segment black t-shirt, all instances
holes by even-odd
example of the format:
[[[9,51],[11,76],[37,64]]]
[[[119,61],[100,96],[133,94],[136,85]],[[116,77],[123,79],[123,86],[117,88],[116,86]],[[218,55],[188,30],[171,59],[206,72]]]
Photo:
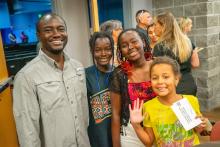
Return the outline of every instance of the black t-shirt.
[[[88,133],[90,141],[91,147],[112,147],[111,130],[111,113],[110,94],[108,88],[109,83],[109,79],[111,75],[111,71],[110,73],[105,73],[100,71],[95,67],[97,66],[93,66],[86,68],[86,77],[87,91],[87,95],[89,106],[89,122]]]
[[[156,44],[153,50],[153,55],[154,57],[161,56],[167,56],[175,60],[179,63],[181,72],[181,74],[188,73],[186,72],[191,72],[191,55],[185,62],[181,63],[178,57],[176,56],[175,55],[172,51],[172,50],[166,47],[161,43],[157,43],[159,44]]]
[[[150,41],[147,31],[143,29],[138,26],[136,26],[136,28],[138,31],[143,33],[144,37],[145,37],[147,42],[145,43],[150,44]]]
[[[159,44],[156,44],[153,50],[153,55],[154,57],[163,56],[167,56],[175,60],[179,63],[181,72],[182,75],[176,90],[177,90],[177,93],[182,94],[188,94],[196,96],[197,88],[196,84],[193,77],[191,73],[191,55],[185,62],[181,63],[179,59],[172,51],[172,50],[166,47],[161,43],[157,43]]]

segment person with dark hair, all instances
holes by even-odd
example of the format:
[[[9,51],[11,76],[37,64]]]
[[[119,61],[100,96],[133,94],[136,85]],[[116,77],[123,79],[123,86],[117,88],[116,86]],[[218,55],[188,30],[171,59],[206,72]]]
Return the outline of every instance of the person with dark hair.
[[[22,43],[28,43],[28,36],[22,31],[20,36]]]
[[[147,31],[150,41],[150,47],[153,51],[153,49],[156,44],[158,40],[158,37],[155,33],[155,24],[153,23],[147,27]]]
[[[192,95],[176,94],[176,86],[177,86],[181,76],[180,67],[177,61],[165,56],[161,57],[158,57],[154,59],[150,67],[150,74],[151,84],[153,90],[158,96],[144,104],[138,100],[133,103],[135,103],[133,108],[129,105],[131,123],[135,130],[138,136],[145,146],[152,146],[154,142],[159,147],[165,147],[169,146],[174,147],[191,147],[199,144],[199,140],[198,133],[199,133],[206,129],[208,119],[202,116],[198,100],[199,99]],[[201,119],[201,123],[192,129],[186,130],[183,126],[178,118],[172,109],[172,105],[181,100],[185,100],[191,105],[197,119]],[[187,110],[180,105],[179,109],[184,112]],[[192,121],[186,112],[188,120]],[[143,122],[143,127],[141,126],[141,122]],[[193,115],[193,112],[190,113]]]
[[[63,51],[67,43],[68,38],[66,25],[64,20],[58,15],[53,13],[42,16],[37,24],[37,35],[41,44],[41,48],[37,57],[31,61],[17,73],[14,83],[13,96],[13,111],[15,119],[19,143],[21,147],[75,147],[89,147],[90,145],[87,130],[89,124],[88,119],[89,115],[88,110],[88,103],[86,95],[86,82],[84,68],[81,63],[71,58]]]
[[[151,61],[151,55],[145,56],[145,52],[149,52],[148,51],[146,40],[143,34],[136,29],[126,29],[119,35],[118,42],[118,53],[117,53],[120,65],[114,69],[113,74],[111,77],[111,83],[109,89],[110,89],[112,109],[112,135],[113,147],[140,147],[144,146],[138,138],[135,132],[130,123],[129,116],[129,110],[128,105],[133,103],[137,98],[139,98],[144,101],[147,101],[151,99],[155,96],[151,88],[151,84],[149,76],[149,69]]]
[[[123,29],[121,21],[117,20],[108,20],[104,22],[100,25],[100,31],[103,32],[107,32],[111,35],[112,35],[117,32],[113,32],[115,31],[118,31],[117,35],[118,33],[118,36]],[[114,42],[118,42],[117,41],[116,39],[118,38],[113,38]]]
[[[16,44],[17,42],[16,35],[11,31],[8,35],[8,37],[10,41],[11,44]]]
[[[89,122],[88,133],[90,141],[91,147],[112,147],[111,126],[111,118],[112,110],[111,112],[110,93],[108,88],[109,86],[109,80],[113,70],[113,62],[112,58],[114,54],[114,42],[112,38],[108,33],[104,32],[95,32],[91,37],[89,43],[94,65],[90,66],[86,70],[87,96],[89,105]]]
[[[109,33],[112,37],[114,41],[114,57],[116,57],[117,47],[117,43],[119,34],[121,33],[123,29],[122,24],[119,20],[110,20],[106,21],[100,25],[100,31]],[[118,66],[119,64],[117,58],[114,58],[114,66]]]
[[[136,12],[136,16],[137,28],[142,28],[140,29],[146,30],[149,25],[152,24],[152,17],[149,11],[147,10],[146,10],[142,9],[144,10],[139,10]]]
[[[136,29],[137,29],[142,32],[145,36],[149,44],[150,42],[149,37],[147,33],[147,28],[151,23],[152,25],[152,17],[149,11],[144,9],[142,10],[138,10],[136,13],[136,23],[137,21]]]

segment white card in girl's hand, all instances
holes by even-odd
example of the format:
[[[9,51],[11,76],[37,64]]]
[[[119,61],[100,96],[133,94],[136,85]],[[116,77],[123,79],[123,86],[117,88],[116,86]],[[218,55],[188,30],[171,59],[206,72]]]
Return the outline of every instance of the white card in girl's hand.
[[[191,105],[186,98],[184,98],[174,103],[173,104],[171,107],[173,111],[186,131],[187,131],[197,126],[202,122],[200,118],[196,118],[196,114],[194,110]]]

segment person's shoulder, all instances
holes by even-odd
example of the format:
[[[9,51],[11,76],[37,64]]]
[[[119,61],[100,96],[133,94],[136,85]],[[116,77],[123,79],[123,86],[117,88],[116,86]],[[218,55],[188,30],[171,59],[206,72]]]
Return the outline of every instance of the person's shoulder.
[[[39,64],[41,61],[39,57],[40,56],[37,56],[34,58],[25,65],[18,73],[23,73],[27,74],[28,73],[35,72],[37,69],[37,65],[39,68]]]
[[[159,101],[158,101],[157,97],[154,98],[144,103],[144,107],[153,107],[158,104]]]
[[[72,70],[74,71],[79,75],[85,75],[85,69],[82,63],[79,61],[75,59],[71,58],[69,58],[69,61],[68,61]]]
[[[164,49],[165,47],[165,45],[161,42],[159,42],[155,44],[154,48],[160,49]]]
[[[43,66],[40,65],[43,65],[39,62],[41,62],[40,58],[38,56],[36,57],[30,61],[16,73],[15,78],[16,80],[18,77],[22,79],[22,78],[33,79],[33,77],[37,74],[35,74],[37,70]]]
[[[193,95],[191,95],[183,94],[183,97],[189,99],[197,99],[197,97]]]
[[[145,30],[138,26],[136,26],[136,28],[138,31],[145,32],[143,31],[147,32]]]
[[[145,36],[148,40],[148,35],[147,31],[139,27],[136,27],[136,31],[137,30],[144,35],[144,38]]]
[[[94,71],[95,66],[93,65],[91,66],[90,66],[86,68],[85,69],[85,73],[87,74],[95,72]]]
[[[84,68],[82,63],[79,61],[70,57],[69,56],[69,60],[71,64],[72,64],[74,68],[82,68],[80,67]]]
[[[158,107],[162,107],[161,106],[157,98],[157,97],[154,98],[144,103],[143,108],[144,112],[146,112],[150,113],[154,110],[158,109]]]
[[[183,95],[183,97],[187,99],[190,103],[194,103],[198,101],[198,98],[196,96],[190,95]]]
[[[125,75],[125,73],[122,69],[121,65],[120,65],[115,68],[114,69],[112,73],[114,75],[121,75],[119,76]]]
[[[119,66],[115,67],[114,70],[116,72],[122,72],[122,68],[120,64]]]
[[[95,67],[95,65],[92,65],[84,69],[87,71],[90,71],[94,69]]]
[[[157,45],[156,43],[153,49],[153,54],[157,54],[157,53],[162,51],[164,47],[163,46],[161,43],[157,43]]]

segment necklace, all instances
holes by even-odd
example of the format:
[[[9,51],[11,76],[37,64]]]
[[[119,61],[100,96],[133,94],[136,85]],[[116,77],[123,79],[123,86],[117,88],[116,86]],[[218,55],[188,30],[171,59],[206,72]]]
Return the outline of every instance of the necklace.
[[[101,90],[99,81],[100,73],[100,72],[97,68],[96,66],[95,68],[96,82],[96,86],[98,91],[100,91]],[[112,70],[112,66],[110,71],[110,73],[109,71],[106,75],[105,73],[104,80],[104,88],[106,88],[107,87],[109,83],[109,78]]]

